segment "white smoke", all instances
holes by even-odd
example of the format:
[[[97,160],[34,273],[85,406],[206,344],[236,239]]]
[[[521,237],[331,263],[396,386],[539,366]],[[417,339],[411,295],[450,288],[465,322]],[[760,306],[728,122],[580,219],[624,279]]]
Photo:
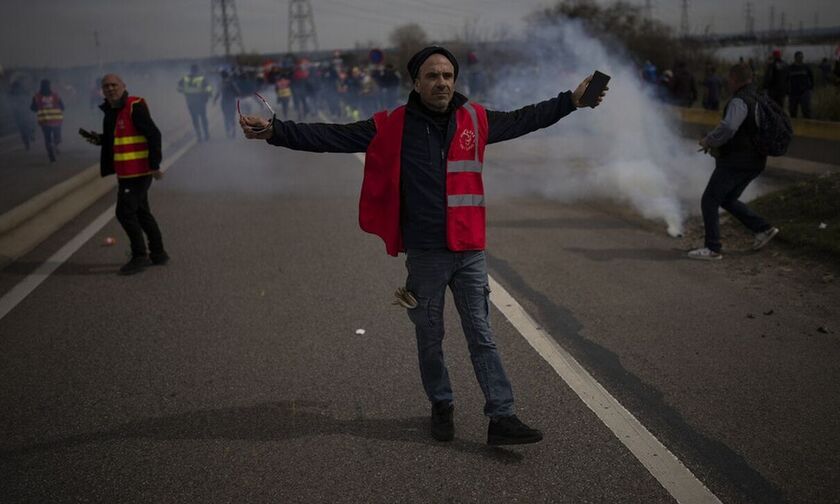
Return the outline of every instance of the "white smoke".
[[[532,62],[503,76],[499,75],[489,100],[491,107],[504,104],[500,111],[543,100],[567,87],[573,90],[583,78],[598,70],[611,76],[608,93],[603,103],[595,109],[578,110],[532,141],[524,139],[513,142],[527,142],[525,155],[542,158],[544,166],[526,167],[535,177],[516,177],[519,189],[566,201],[585,198],[607,198],[631,205],[645,218],[663,221],[672,237],[681,234],[689,209],[699,208],[699,198],[713,166],[713,159],[697,152],[696,141],[688,141],[680,136],[673,112],[656,99],[640,78],[638,70],[624,55],[615,53],[587,34],[577,22],[569,21],[532,34],[525,49],[533,58]],[[492,161],[499,149],[487,158]]]

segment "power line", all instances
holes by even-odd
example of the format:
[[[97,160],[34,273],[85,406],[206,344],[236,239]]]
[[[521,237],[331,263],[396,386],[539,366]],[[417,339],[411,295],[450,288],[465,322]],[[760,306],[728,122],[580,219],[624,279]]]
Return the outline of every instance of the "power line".
[[[224,53],[225,57],[230,57],[232,48],[238,47],[240,54],[244,52],[244,47],[241,36],[241,32],[235,5],[234,0],[212,0],[211,9],[211,54],[217,54],[217,48],[224,48]]]
[[[690,34],[690,28],[689,13],[688,9],[689,5],[689,0],[682,0],[681,16],[680,23],[680,33],[684,38]]]
[[[288,19],[289,23],[287,51],[291,53],[296,52],[306,52],[311,44],[314,51],[318,51],[318,46],[317,37],[312,9],[309,0],[290,0],[289,5],[289,14]]]
[[[749,37],[754,36],[755,20],[753,10],[753,6],[752,2],[747,2],[745,5],[745,34]]]

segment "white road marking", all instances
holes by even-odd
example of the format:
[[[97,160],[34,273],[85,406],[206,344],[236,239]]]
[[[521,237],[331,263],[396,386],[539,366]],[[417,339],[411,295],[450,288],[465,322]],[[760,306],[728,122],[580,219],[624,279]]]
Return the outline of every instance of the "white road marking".
[[[491,302],[498,308],[525,339],[581,399],[648,470],[680,504],[721,503],[719,499],[701,482],[654,436],[547,333],[541,329],[516,300],[493,278],[488,275],[491,291]],[[114,205],[103,213],[34,272],[28,276],[0,299],[0,320],[7,314],[64,262],[113,218]],[[195,144],[192,140],[160,167],[164,171]],[[356,154],[357,158],[364,162],[364,154]]]
[[[108,223],[114,217],[115,205],[111,205],[110,207],[55,253],[45,262],[0,298],[0,321],[44,281],[60,266]],[[195,139],[191,139],[187,144],[161,164],[161,171],[165,171],[197,143]]]
[[[679,504],[720,504],[720,500],[672,453],[652,434],[564,349],[528,315],[522,307],[492,276],[488,275],[491,291],[490,299],[525,339],[564,381],[676,500]],[[364,154],[355,155],[364,163]]]
[[[720,503],[719,499],[683,465],[681,461],[672,453],[627,410],[564,349],[534,321],[516,300],[494,279],[488,275],[491,290],[490,299],[525,339],[594,413],[633,454],[677,501],[682,504],[707,503]]]

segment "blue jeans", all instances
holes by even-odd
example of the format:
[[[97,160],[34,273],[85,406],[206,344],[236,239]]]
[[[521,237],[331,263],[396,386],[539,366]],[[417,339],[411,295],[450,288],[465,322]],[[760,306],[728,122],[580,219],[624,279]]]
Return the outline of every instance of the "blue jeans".
[[[719,162],[714,171],[701,198],[701,207],[705,230],[705,246],[714,252],[720,252],[722,248],[720,240],[719,211],[720,206],[734,216],[752,232],[757,233],[767,231],[772,226],[738,199],[750,183],[761,174],[764,167],[763,162],[758,163],[750,170],[748,164],[744,163],[744,169],[737,169]]]
[[[444,322],[443,317],[446,286],[451,289],[467,342],[475,374],[485,398],[484,414],[490,417],[510,416],[514,413],[512,388],[505,372],[493,338],[489,318],[489,292],[484,251],[453,252],[446,249],[409,249],[407,253],[406,265],[408,272],[406,288],[414,294],[418,302],[418,307],[406,311],[415,326],[421,377],[425,391],[430,402],[453,402],[453,394],[443,354]]]

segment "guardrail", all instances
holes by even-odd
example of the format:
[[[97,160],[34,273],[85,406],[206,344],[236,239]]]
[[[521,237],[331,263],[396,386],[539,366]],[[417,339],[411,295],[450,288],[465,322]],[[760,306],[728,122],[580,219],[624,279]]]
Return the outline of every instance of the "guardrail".
[[[808,119],[791,119],[792,124],[795,136],[840,142],[840,122],[821,121]],[[697,108],[691,108],[673,107],[676,113],[683,122],[710,126],[714,126],[720,122],[721,118],[721,112],[717,111],[713,111]]]
[[[0,215],[0,270],[9,263],[27,253],[114,188],[116,184],[116,177],[100,178],[100,168],[98,162],[72,177],[54,186]],[[173,132],[184,132],[163,146],[165,150],[181,144],[194,134],[191,123],[184,123],[165,132],[164,138]],[[220,113],[214,108],[210,115],[210,122],[217,123]]]

